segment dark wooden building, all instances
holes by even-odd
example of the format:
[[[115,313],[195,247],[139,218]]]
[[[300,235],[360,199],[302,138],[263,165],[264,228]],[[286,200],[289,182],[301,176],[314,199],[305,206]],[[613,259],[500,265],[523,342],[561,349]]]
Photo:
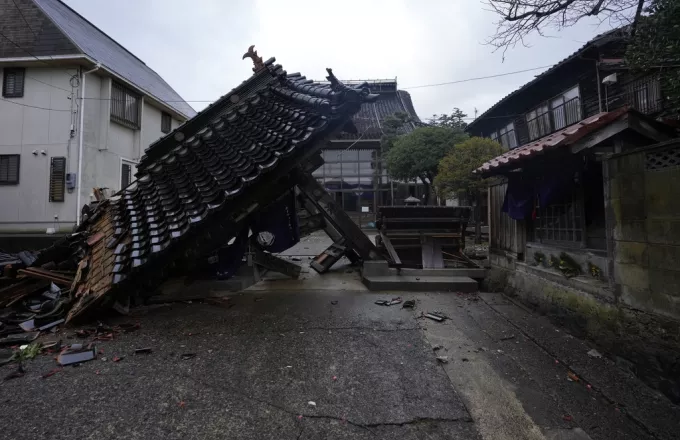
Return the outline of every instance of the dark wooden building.
[[[490,281],[601,344],[609,352],[635,363],[643,378],[680,401],[680,371],[673,360],[679,358],[680,336],[680,247],[678,190],[680,181],[680,146],[675,121],[664,118],[663,92],[657,72],[633,73],[624,63],[626,31],[616,30],[597,36],[572,55],[501,100],[468,126],[470,134],[497,139],[508,151],[482,165],[476,172],[491,179],[488,195],[490,238]]]

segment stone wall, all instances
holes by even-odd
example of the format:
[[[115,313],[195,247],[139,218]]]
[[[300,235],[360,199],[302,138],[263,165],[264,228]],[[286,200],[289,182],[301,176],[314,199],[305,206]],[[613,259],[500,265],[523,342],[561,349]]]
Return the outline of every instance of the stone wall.
[[[609,270],[614,290],[621,302],[634,308],[680,320],[680,143],[657,148],[617,155],[605,162],[605,201],[610,233],[609,246],[612,257]]]

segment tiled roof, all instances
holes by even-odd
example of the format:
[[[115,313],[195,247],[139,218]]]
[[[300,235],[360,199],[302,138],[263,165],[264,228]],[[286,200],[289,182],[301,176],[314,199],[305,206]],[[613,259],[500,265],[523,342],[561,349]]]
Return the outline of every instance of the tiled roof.
[[[611,112],[603,112],[564,128],[556,132],[544,137],[510,150],[499,156],[486,162],[474,171],[483,175],[491,175],[498,171],[516,168],[522,165],[522,162],[544,153],[545,151],[565,146],[571,145],[588,134],[617,119],[628,112],[628,108],[624,107]]]
[[[538,82],[543,80],[545,76],[550,74],[565,64],[580,57],[586,50],[594,46],[599,46],[611,41],[624,38],[628,29],[625,25],[624,27],[613,29],[598,35],[590,40],[576,51],[543,72],[535,76],[532,80],[508,94],[497,102],[484,112],[467,126],[467,131],[473,130],[477,122],[482,121],[493,113],[501,105],[511,98],[517,95]]]
[[[249,215],[277,198],[292,187],[291,171],[320,149],[328,139],[342,129],[362,105],[376,99],[365,86],[348,87],[337,81],[329,69],[331,84],[314,83],[299,74],[289,75],[271,59],[261,70],[190,121],[150,148],[140,164],[136,181],[100,206],[81,228],[91,237],[87,260],[88,271],[76,289],[76,303],[69,315],[70,320],[82,313],[89,305],[127,290],[144,289],[168,275],[176,265],[190,264],[197,257],[226,245],[239,232]]]
[[[387,87],[378,88],[378,98],[376,102],[364,104],[361,109],[352,119],[357,129],[357,134],[348,133],[344,133],[339,136],[339,139],[346,140],[354,140],[360,137],[363,140],[378,140],[383,136],[382,127],[382,122],[387,118],[397,113],[404,113],[408,114],[413,122],[408,123],[401,129],[401,133],[410,133],[416,127],[416,123],[421,121],[416,114],[409,92],[396,89],[396,82],[394,82],[394,87],[391,91]],[[373,92],[375,83],[368,83]]]
[[[84,53],[147,93],[171,107],[189,119],[197,113],[184,99],[152,69],[139,59],[79,14],[59,0],[33,0],[40,8],[69,39]]]

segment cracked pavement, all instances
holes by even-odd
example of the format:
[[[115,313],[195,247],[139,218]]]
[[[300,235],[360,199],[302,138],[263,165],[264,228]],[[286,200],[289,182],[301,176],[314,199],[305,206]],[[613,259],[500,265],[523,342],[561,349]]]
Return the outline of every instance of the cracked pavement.
[[[375,301],[397,295],[357,291],[279,291],[244,292],[219,301],[168,304],[134,311],[134,316],[107,319],[105,323],[139,322],[142,329],[96,345],[103,351],[97,360],[63,370],[44,380],[40,376],[56,367],[52,356],[42,356],[25,364],[26,376],[0,383],[0,424],[5,439],[100,439],[404,439],[671,439],[680,427],[679,409],[607,360],[586,356],[591,347],[497,294],[463,295],[452,293],[401,294],[404,299],[416,299],[416,310],[374,305]],[[439,310],[450,317],[443,324],[420,317],[421,312]],[[152,354],[133,355],[135,348],[152,347]],[[571,369],[582,378],[577,382],[566,380]],[[438,363],[436,356],[448,356],[447,364]],[[181,354],[196,353],[195,357],[182,361]],[[5,366],[0,371],[4,377],[13,367]],[[119,362],[110,362],[114,356],[125,357]]]

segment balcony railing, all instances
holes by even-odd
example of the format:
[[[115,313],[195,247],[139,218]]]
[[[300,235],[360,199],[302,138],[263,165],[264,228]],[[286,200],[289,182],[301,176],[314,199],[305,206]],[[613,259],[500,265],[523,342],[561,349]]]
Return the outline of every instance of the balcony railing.
[[[535,117],[527,121],[530,140],[534,140],[573,124],[581,120],[582,115],[580,98],[576,97],[558,106],[551,108],[546,112]]]

